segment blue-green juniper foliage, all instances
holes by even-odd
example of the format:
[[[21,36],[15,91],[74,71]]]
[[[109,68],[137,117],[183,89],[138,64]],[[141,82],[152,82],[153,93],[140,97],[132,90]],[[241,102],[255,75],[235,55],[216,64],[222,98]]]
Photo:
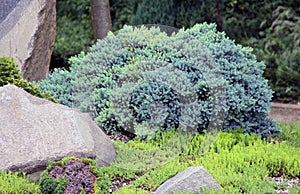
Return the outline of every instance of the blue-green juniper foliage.
[[[135,27],[126,26],[115,35],[111,33],[104,39],[97,42],[87,54],[83,53],[70,59],[71,71],[58,70],[48,76],[47,80],[40,82],[41,88],[55,96],[58,101],[69,106],[80,108],[83,112],[88,112],[106,132],[113,133],[119,130],[131,130],[142,137],[160,130],[170,129],[174,127],[201,132],[210,126],[217,127],[222,126],[223,130],[242,128],[248,133],[254,132],[264,136],[281,131],[276,123],[268,117],[271,103],[272,91],[268,85],[267,80],[262,77],[265,67],[264,63],[257,61],[250,48],[237,45],[224,34],[216,31],[216,25],[203,23],[169,36],[157,28]],[[217,117],[220,112],[223,116]],[[216,125],[211,125],[212,121]]]

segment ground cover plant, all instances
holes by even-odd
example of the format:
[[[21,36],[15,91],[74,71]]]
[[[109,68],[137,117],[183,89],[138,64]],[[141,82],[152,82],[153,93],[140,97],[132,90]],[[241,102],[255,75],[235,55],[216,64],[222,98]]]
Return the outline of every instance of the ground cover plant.
[[[295,178],[299,178],[300,158],[298,157],[300,153],[300,149],[291,145],[289,141],[276,142],[263,140],[258,136],[254,134],[243,134],[232,131],[228,133],[220,132],[216,141],[212,146],[209,152],[203,155],[199,153],[199,147],[204,136],[200,134],[196,134],[191,141],[184,146],[182,153],[157,167],[144,172],[142,176],[129,184],[118,190],[114,193],[148,193],[155,190],[161,184],[170,177],[190,166],[204,166],[208,171],[217,181],[222,186],[221,193],[275,193],[276,183],[269,178],[279,176],[291,179]],[[115,166],[120,166],[119,162],[127,162],[131,160],[129,156],[127,161],[122,156],[122,152],[118,152],[118,157],[123,158],[120,161],[116,160]],[[133,144],[139,149],[141,149],[141,144],[145,144],[144,149],[149,151],[149,143],[143,142]],[[300,185],[295,185],[290,190],[292,194],[300,192]],[[129,143],[124,145],[123,149],[132,149],[133,145]],[[170,141],[174,141],[179,135],[170,136]],[[143,163],[143,160],[139,160],[135,163],[141,162],[148,167],[148,162]],[[215,191],[206,191],[209,193],[215,193]],[[134,151],[130,156],[135,155]],[[158,156],[156,159],[161,160]],[[130,169],[129,165],[126,170]],[[150,143],[151,147],[154,144]],[[287,125],[286,128],[291,127]]]
[[[280,123],[280,125],[282,130],[283,131],[275,136],[278,141],[285,141],[289,144],[295,147],[300,148],[300,127],[296,122],[292,122],[288,124]]]
[[[265,67],[263,63],[257,61],[251,49],[236,45],[222,33],[216,31],[216,25],[203,23],[169,36],[158,28],[148,28],[144,27],[136,28],[128,26],[121,30],[116,35],[110,34],[103,40],[99,40],[87,53],[71,58],[71,71],[59,70],[48,76],[47,80],[40,82],[40,86],[43,91],[48,91],[58,99],[61,103],[78,108],[84,112],[88,112],[100,126],[104,130],[108,133],[125,130],[132,132],[142,138],[155,134],[157,131],[180,127],[181,129],[202,132],[211,128],[221,128],[225,131],[241,128],[248,133],[255,133],[266,136],[279,132],[279,128],[273,120],[267,117],[271,104],[272,92],[262,75]]]
[[[0,171],[0,193],[4,194],[9,193],[16,193],[14,194],[21,193],[41,193],[39,186],[39,185],[29,180],[29,177],[24,174],[26,173],[14,173],[10,172]]]
[[[98,179],[98,183],[103,190],[101,192],[124,194],[145,194],[150,193],[169,178],[191,166],[204,166],[206,169],[222,187],[219,193],[274,193],[288,189],[290,193],[298,194],[300,190],[299,180],[300,176],[300,153],[299,142],[300,136],[299,129],[299,125],[293,124],[281,124],[283,129],[283,133],[267,140],[255,134],[245,134],[237,131],[223,132],[218,133],[217,139],[211,146],[209,151],[204,154],[199,151],[199,147],[206,136],[204,134],[192,133],[186,133],[175,129],[165,132],[161,132],[157,135],[157,139],[149,139],[145,141],[134,139],[126,143],[117,140],[113,142],[115,148],[117,153],[117,159],[109,166],[100,168],[96,167],[98,175],[105,175],[106,178]],[[39,183],[30,181],[25,177],[14,175],[13,181],[7,181],[13,179],[8,177],[13,176],[2,173],[0,177],[1,185],[9,185],[5,187],[0,188],[5,189],[9,188],[10,193],[14,193],[19,188],[32,191],[31,193],[41,193],[37,185],[40,184],[41,190],[50,185],[56,185],[55,188],[64,189],[67,181],[49,181],[49,176],[45,177],[45,171]],[[298,181],[298,185],[296,184],[290,187],[285,183],[277,184],[271,177],[278,177]],[[49,163],[47,173],[58,164],[62,166],[68,161],[76,159],[74,158],[66,158],[59,162]],[[216,193],[216,191],[204,189],[204,193]],[[84,160],[93,161],[89,159],[82,159]],[[170,150],[175,150],[173,154]],[[19,181],[21,186],[15,186],[19,184]]]
[[[110,185],[107,175],[102,173],[97,165],[95,160],[90,159],[86,158],[67,157],[60,160],[62,161],[48,163],[47,168],[41,175],[40,183],[40,187],[43,194],[52,193],[87,193],[103,194],[107,193]]]

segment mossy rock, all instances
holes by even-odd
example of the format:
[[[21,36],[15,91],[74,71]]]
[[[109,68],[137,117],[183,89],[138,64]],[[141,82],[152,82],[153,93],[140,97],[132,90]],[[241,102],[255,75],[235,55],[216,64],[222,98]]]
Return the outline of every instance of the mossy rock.
[[[0,87],[5,85],[8,84],[12,84],[17,86],[23,89],[29,93],[35,96],[49,100],[56,103],[56,99],[46,92],[47,93],[42,93],[39,88],[39,86],[28,82],[27,80],[23,79],[13,58],[1,57],[0,58]]]

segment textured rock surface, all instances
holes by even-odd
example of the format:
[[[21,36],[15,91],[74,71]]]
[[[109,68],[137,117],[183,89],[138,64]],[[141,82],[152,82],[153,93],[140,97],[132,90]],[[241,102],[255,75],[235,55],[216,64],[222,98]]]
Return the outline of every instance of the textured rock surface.
[[[1,0],[0,7],[0,49],[0,56],[13,57],[18,64],[24,78],[30,81],[36,81],[42,79],[44,79],[49,69],[50,61],[55,39],[56,30],[56,0],[11,0]]]
[[[1,0],[0,9],[1,10],[0,15],[0,24],[9,14],[16,6],[19,2],[21,0]]]
[[[162,184],[155,192],[155,194],[173,194],[171,193],[180,191],[184,193],[186,192],[201,193],[201,188],[205,187],[208,189],[214,188],[219,190],[220,186],[206,170],[202,167],[189,167],[188,169],[184,171],[179,173]]]
[[[88,115],[82,113],[77,110],[39,98],[33,96],[18,87],[11,85],[7,85],[0,88],[0,169],[9,169],[16,172],[19,168],[31,174],[43,170],[47,162],[58,160],[67,156],[86,157],[95,158],[99,166],[107,165],[115,159],[115,151],[110,139],[105,134],[92,120]]]

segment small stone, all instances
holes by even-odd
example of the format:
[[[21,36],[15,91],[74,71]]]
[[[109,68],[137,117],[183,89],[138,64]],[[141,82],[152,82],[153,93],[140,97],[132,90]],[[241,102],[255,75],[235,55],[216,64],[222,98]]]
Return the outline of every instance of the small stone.
[[[205,188],[210,189],[214,188],[218,191],[221,187],[206,170],[202,167],[189,167],[188,169],[184,171],[179,173],[173,177],[168,180],[160,186],[158,188],[154,193],[155,194],[173,194],[171,193],[180,191],[185,193],[186,192],[191,192],[196,193],[201,192],[202,194],[202,187],[207,187]]]

